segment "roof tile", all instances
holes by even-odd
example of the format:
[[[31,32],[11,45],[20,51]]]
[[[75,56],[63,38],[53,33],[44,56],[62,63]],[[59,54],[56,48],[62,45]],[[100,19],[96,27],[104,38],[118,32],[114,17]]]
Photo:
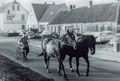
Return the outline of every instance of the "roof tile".
[[[117,10],[118,4],[114,3],[113,5],[113,3],[109,3],[109,4],[92,5],[91,7],[87,7],[86,5],[86,7],[82,7],[70,10],[70,11],[66,13],[66,11],[62,12],[59,13],[55,19],[52,19],[54,20],[49,23],[51,24],[56,24],[71,23],[83,23],[94,22],[98,22],[111,21],[115,21],[116,19],[117,14]],[[62,14],[65,13],[67,14]]]
[[[52,6],[49,4],[37,4],[33,3],[32,5],[37,19],[39,21],[49,6]]]
[[[50,22],[60,11],[67,10],[68,9],[66,5],[64,4],[60,4],[58,5],[54,5],[48,8],[43,16],[40,21],[41,22]]]

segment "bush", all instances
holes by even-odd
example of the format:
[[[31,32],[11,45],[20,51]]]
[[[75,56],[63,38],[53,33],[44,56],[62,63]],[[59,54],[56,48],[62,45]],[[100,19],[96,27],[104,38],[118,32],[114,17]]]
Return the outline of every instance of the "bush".
[[[9,36],[7,37],[19,36],[19,33],[15,32],[11,33],[3,32],[5,33],[1,33],[1,36]]]
[[[15,36],[19,36],[19,33],[15,33],[17,32],[13,33],[9,33],[6,35],[10,37]]]

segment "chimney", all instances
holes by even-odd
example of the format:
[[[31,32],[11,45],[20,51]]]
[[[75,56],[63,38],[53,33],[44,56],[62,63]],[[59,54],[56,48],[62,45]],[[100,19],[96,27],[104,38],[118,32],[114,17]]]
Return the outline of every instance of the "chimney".
[[[55,5],[55,2],[53,2],[53,5]]]
[[[3,6],[6,4],[2,3],[2,7]]]
[[[70,10],[73,9],[73,5],[69,5],[69,8]]]
[[[73,5],[73,8],[76,8],[76,5]]]
[[[46,4],[47,4],[47,2],[43,3]]]
[[[89,1],[89,6],[92,6],[93,2],[92,0]]]
[[[69,4],[69,8],[70,10],[75,8],[76,6],[71,4],[70,6]]]

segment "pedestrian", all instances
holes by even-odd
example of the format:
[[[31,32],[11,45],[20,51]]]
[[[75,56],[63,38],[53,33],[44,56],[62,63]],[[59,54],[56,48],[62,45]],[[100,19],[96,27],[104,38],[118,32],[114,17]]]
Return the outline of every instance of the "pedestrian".
[[[26,57],[28,55],[29,51],[29,43],[28,45],[29,41],[28,36],[26,33],[27,32],[23,32],[22,36],[19,42],[23,49],[24,50],[26,51]],[[27,60],[27,57],[26,58]]]

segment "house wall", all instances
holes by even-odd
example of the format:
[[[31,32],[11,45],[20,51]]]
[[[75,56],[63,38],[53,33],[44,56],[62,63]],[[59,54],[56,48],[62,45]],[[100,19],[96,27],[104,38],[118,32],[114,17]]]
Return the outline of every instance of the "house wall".
[[[48,22],[39,22],[39,31],[45,31],[43,30],[48,31],[49,31]]]
[[[0,32],[3,31],[4,27],[4,14],[2,13],[0,13],[0,21],[1,19],[0,24]]]
[[[23,24],[25,29],[27,19],[28,17],[28,13],[20,4],[16,3],[12,3],[7,7],[6,8],[3,13],[4,15],[4,22],[3,20],[4,24],[4,29],[2,30],[7,31],[16,31],[16,32],[20,30],[20,28],[22,32],[22,28],[20,27],[23,27]],[[14,5],[14,10],[13,8]],[[19,10],[18,8],[19,6]]]
[[[34,11],[32,6],[31,9],[31,10],[28,16],[28,21],[27,19],[26,25],[27,29],[34,28],[38,28],[39,26],[39,24]]]
[[[4,24],[4,31],[7,32],[21,32],[22,28],[23,25],[25,26],[25,24],[9,24]]]
[[[4,11],[5,15],[5,19],[3,20],[6,22],[8,22],[11,21],[9,22],[13,21],[11,22],[17,21],[26,22],[28,17],[28,12],[19,4],[12,4],[8,6]],[[22,15],[24,15],[24,20],[22,20]],[[19,5],[19,10],[17,10],[17,8]],[[14,6],[14,11],[12,7]],[[9,10],[9,15],[8,13]]]
[[[59,31],[60,35],[64,34],[68,31],[66,30],[71,27],[74,28],[75,32],[78,33],[94,32],[107,31],[113,31],[113,34],[116,34],[117,32],[117,23],[115,22],[97,22],[93,23],[79,23],[65,24],[63,24],[59,25],[61,24],[56,25],[58,24],[54,25],[49,25],[50,29],[51,28],[53,29],[49,31],[58,33],[58,29],[59,27]]]

